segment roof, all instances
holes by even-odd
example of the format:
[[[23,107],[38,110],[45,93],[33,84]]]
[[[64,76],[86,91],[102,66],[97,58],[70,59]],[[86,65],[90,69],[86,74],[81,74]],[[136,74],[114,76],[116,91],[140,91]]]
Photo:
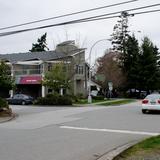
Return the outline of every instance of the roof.
[[[71,45],[75,45],[75,41],[73,40],[70,40],[63,42],[57,45],[58,46]]]
[[[58,53],[54,51],[46,51],[42,52],[31,52],[21,53],[5,54],[0,54],[0,59],[11,62],[12,63],[16,63],[18,61],[23,61],[38,60],[46,61],[50,60],[54,60],[63,58],[68,57],[63,53],[59,53],[58,51]]]

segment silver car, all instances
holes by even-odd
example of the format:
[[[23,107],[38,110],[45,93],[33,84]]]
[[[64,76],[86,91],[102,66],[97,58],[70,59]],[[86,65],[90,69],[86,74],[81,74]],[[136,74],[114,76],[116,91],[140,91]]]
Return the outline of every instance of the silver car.
[[[160,94],[156,93],[157,94],[151,94],[146,96],[142,101],[142,113],[146,113],[146,112],[159,110],[160,112]]]

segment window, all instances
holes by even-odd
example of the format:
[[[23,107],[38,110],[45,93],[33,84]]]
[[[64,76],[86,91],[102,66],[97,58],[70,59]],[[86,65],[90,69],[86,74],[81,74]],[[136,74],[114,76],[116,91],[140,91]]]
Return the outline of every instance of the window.
[[[83,72],[83,66],[79,65],[76,65],[76,74],[83,74],[84,70]]]
[[[52,67],[52,64],[50,63],[48,63],[48,71],[51,71]]]

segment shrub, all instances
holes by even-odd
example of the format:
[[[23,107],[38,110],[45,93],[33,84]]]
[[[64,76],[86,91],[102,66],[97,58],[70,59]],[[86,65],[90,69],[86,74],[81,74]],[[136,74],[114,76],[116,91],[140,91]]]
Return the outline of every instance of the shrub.
[[[35,104],[40,105],[72,105],[72,101],[71,97],[65,95],[63,96],[56,94],[49,94],[45,97],[38,98],[36,102],[35,103]]]
[[[61,105],[72,105],[72,99],[68,96],[59,96],[58,99],[58,104]]]
[[[9,108],[8,104],[6,100],[0,97],[0,109],[5,108],[9,109]]]
[[[80,101],[79,100],[79,98],[77,96],[73,95],[71,96],[72,98],[73,103]]]
[[[0,117],[11,116],[12,114],[12,110],[13,109],[9,108],[9,106],[6,100],[0,97]]]
[[[95,100],[104,100],[104,96],[93,96],[92,98]]]

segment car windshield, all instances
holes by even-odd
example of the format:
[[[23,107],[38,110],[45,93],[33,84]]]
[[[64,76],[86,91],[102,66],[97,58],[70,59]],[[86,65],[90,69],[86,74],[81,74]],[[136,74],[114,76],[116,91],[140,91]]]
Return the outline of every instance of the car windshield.
[[[150,94],[152,95],[148,95],[145,99],[160,99],[160,94]]]

